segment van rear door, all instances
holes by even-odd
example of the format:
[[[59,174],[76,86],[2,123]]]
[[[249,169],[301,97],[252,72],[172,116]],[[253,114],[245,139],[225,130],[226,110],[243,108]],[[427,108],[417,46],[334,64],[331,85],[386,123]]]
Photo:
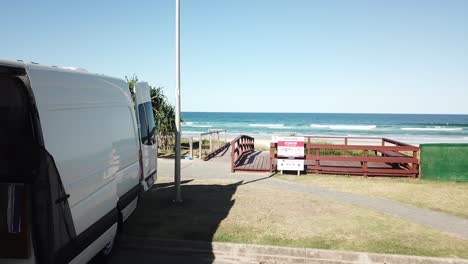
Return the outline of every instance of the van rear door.
[[[26,184],[31,178],[32,173],[29,169],[29,159],[32,155],[33,150],[31,146],[34,142],[32,129],[30,125],[28,110],[25,104],[25,97],[21,81],[17,77],[0,74],[0,120],[1,124],[0,131],[0,263],[12,263],[7,258],[24,259],[25,263],[27,258],[31,259],[30,233],[30,220],[27,216]]]
[[[140,142],[143,164],[143,180],[142,184],[145,191],[151,187],[156,180],[157,160],[157,145],[156,126],[150,94],[150,86],[145,82],[137,82],[135,86],[135,98],[137,118],[139,124],[140,138]]]

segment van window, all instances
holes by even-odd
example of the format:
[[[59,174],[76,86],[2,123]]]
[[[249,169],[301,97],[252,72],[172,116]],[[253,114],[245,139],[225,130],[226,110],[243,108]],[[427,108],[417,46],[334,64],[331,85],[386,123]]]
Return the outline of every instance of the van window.
[[[138,105],[138,109],[140,125],[141,141],[143,144],[147,145],[151,145],[155,144],[155,140],[154,139],[156,131],[156,127],[153,114],[151,102],[146,102],[146,103]]]

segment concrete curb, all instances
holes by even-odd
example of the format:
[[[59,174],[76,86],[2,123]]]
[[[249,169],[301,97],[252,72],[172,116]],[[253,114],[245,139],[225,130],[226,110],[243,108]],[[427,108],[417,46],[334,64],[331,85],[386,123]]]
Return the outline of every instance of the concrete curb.
[[[288,263],[319,263],[336,264],[340,263],[351,264],[364,263],[368,264],[379,263],[391,264],[395,263],[408,264],[434,264],[438,263],[449,264],[468,264],[468,259],[440,258],[373,253],[342,251],[315,249],[271,246],[214,242],[191,241],[169,240],[164,240],[130,236],[124,236],[120,242],[119,249],[126,250],[149,251],[155,253],[159,253],[195,256],[202,256],[216,260],[231,261],[234,263],[255,263],[259,264]]]

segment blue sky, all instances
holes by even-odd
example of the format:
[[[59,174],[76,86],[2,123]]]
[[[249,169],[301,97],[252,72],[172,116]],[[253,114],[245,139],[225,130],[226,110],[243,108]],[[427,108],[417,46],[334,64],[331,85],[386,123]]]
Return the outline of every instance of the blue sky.
[[[468,0],[398,0],[386,1],[364,0],[282,0],[182,0],[182,49],[182,111],[288,112],[401,113],[447,113],[468,114]],[[174,57],[174,0],[142,1],[19,1],[7,1],[2,4],[2,40],[0,44],[0,58],[19,59],[50,65],[85,67],[89,71],[122,78],[134,73],[154,86],[164,86],[168,97],[174,101],[175,70]]]

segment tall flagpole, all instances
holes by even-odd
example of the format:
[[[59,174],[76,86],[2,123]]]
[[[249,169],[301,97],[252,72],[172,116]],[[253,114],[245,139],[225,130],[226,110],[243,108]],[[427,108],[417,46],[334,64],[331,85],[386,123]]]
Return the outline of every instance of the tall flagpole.
[[[181,191],[181,174],[180,157],[181,153],[180,148],[181,138],[180,105],[180,0],[176,0],[176,92],[175,121],[176,125],[175,142],[175,175],[174,173],[175,181],[176,193],[175,202],[178,203],[182,202]]]

